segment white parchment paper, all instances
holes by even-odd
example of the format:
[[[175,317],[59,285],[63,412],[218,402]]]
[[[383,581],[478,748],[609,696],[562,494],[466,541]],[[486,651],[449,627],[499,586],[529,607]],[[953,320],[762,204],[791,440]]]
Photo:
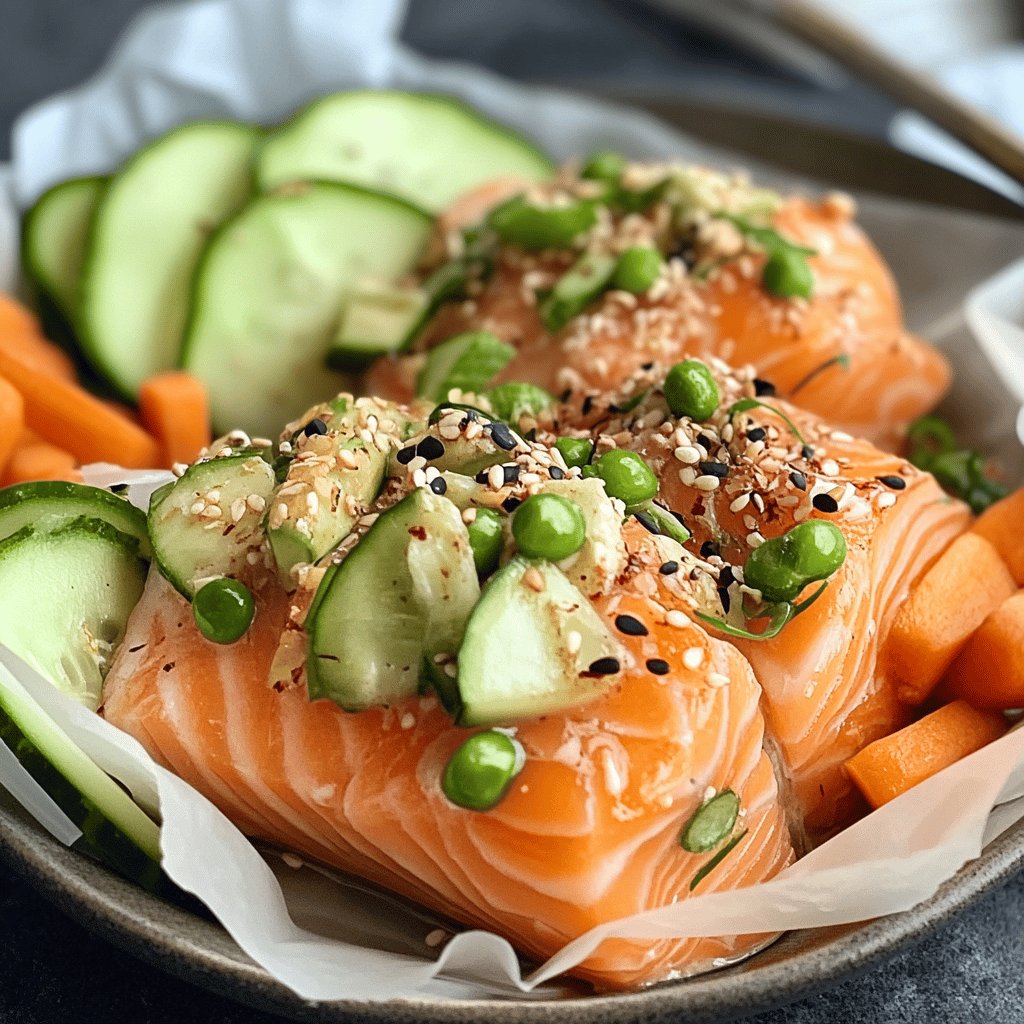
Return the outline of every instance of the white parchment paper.
[[[246,953],[304,998],[376,1000],[433,993],[458,998],[489,993],[522,998],[559,991],[553,979],[586,957],[605,937],[701,936],[839,925],[904,910],[927,898],[990,840],[1024,816],[1023,731],[1017,730],[867,817],[769,882],[743,891],[710,894],[603,926],[580,937],[526,978],[509,943],[495,935],[472,930],[451,937],[424,913],[333,881],[329,875],[274,856],[264,858],[210,802],[150,758],[136,741],[67,698],[13,656],[0,648],[0,686],[14,677],[97,763],[127,786],[140,804],[163,817],[161,844],[167,874],[206,903]],[[559,158],[607,146],[637,157],[680,157],[731,166],[737,162],[640,114],[560,93],[511,85],[476,69],[424,61],[393,41],[403,11],[399,0],[371,4],[349,0],[202,0],[149,10],[135,21],[106,67],[91,83],[30,110],[15,127],[12,165],[0,169],[0,287],[16,286],[18,212],[46,187],[71,175],[109,171],[144,141],[188,118],[230,116],[270,123],[322,92],[364,84],[452,92],[532,136]],[[1012,478],[1024,479],[1022,452],[1013,430],[1024,395],[1024,302],[1024,272],[988,280],[1024,251],[1024,232],[1019,227],[948,211],[862,196],[862,221],[893,265],[901,284],[911,324],[946,350],[957,369],[957,386],[945,410],[959,423],[965,441],[999,455]],[[87,479],[100,485],[130,481],[129,497],[143,508],[164,475],[92,467]],[[808,184],[755,166],[755,174],[785,186]]]

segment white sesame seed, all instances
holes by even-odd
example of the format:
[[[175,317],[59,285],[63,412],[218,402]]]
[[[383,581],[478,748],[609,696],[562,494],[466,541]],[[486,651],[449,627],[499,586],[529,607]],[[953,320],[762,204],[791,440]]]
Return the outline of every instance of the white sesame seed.
[[[400,727],[404,730],[410,730],[415,726],[416,722],[415,716],[409,712],[405,712],[400,721]]]
[[[258,513],[263,511],[266,506],[266,501],[261,495],[255,494],[250,494],[245,500],[246,505],[252,510]]]
[[[566,649],[570,655],[575,655],[580,651],[582,644],[582,635],[578,632],[574,630],[570,630],[566,637]]]
[[[715,688],[721,688],[727,686],[730,681],[729,677],[717,672],[708,672],[708,681],[709,685]]]
[[[757,531],[751,531],[746,537],[746,541],[749,546],[753,548],[758,547],[765,542],[765,538]]]
[[[348,449],[341,449],[337,454],[337,460],[344,468],[352,470],[358,468],[358,460],[352,451]]]
[[[693,647],[688,649],[683,653],[682,660],[684,665],[687,669],[694,670],[698,669],[702,663],[704,658],[704,650],[698,647]]]
[[[666,615],[666,621],[668,625],[677,628],[683,628],[689,625],[690,621],[688,617],[683,612],[676,609],[670,609]]]
[[[500,490],[504,484],[504,471],[500,465],[496,465],[491,467],[488,471],[487,477],[489,486],[494,490]]]
[[[244,516],[246,509],[246,502],[244,498],[238,498],[233,501],[230,508],[231,516],[232,520],[237,523]]]
[[[192,515],[199,515],[205,508],[205,501],[200,499],[196,501],[191,505],[189,510]]]
[[[426,486],[428,481],[424,469],[418,468],[412,473],[412,480],[413,486],[418,488]]]
[[[469,507],[462,511],[462,519],[467,525],[473,523],[477,517],[477,508]]]
[[[897,500],[896,495],[890,492],[884,492],[878,496],[876,504],[880,508],[887,508],[895,505]]]
[[[708,492],[716,490],[720,484],[719,478],[712,475],[700,475],[694,481],[694,485],[697,489]]]
[[[739,512],[747,506],[750,500],[750,492],[744,492],[732,501],[729,507],[731,512]]]
[[[319,499],[317,494],[313,491],[306,493],[306,504],[309,515],[314,516],[318,513],[319,507]]]
[[[687,465],[693,465],[700,461],[700,453],[697,448],[689,445],[683,445],[676,448],[674,452],[674,456],[678,461]]]

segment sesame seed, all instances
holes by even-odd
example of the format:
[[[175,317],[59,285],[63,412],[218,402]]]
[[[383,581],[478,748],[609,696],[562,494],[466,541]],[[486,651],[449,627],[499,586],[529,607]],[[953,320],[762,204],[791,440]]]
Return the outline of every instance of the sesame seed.
[[[736,513],[742,511],[748,504],[750,500],[750,496],[749,492],[744,492],[735,499],[732,502],[729,507],[731,512]]]
[[[414,487],[418,488],[426,486],[427,482],[426,474],[423,469],[416,469],[412,475],[412,482]]]
[[[676,628],[682,628],[689,625],[690,620],[683,612],[676,609],[670,609],[666,615],[666,620],[667,624]]]
[[[876,503],[878,507],[884,509],[895,505],[897,500],[895,495],[889,492],[885,492],[879,495]]]
[[[774,384],[766,380],[754,377],[753,383],[756,397],[773,396],[777,393]]]
[[[729,677],[723,674],[716,672],[709,672],[707,678],[709,685],[715,688],[721,688],[727,686],[730,681]]]
[[[243,498],[238,498],[233,501],[230,507],[231,517],[234,522],[239,522],[246,512],[246,500]]]
[[[807,487],[807,481],[805,476],[803,473],[793,470],[789,475],[789,479],[793,486],[800,490],[805,491]]]
[[[618,630],[626,635],[635,636],[647,636],[650,632],[647,628],[639,619],[627,614],[619,614],[615,620],[615,625]]]
[[[838,511],[838,503],[832,495],[822,493],[814,496],[812,503],[815,509],[824,513],[831,514]]]
[[[492,422],[488,428],[492,439],[497,446],[503,450],[510,451],[514,449],[517,445],[517,441],[507,425],[501,422]]]
[[[342,449],[338,452],[336,457],[338,461],[344,468],[352,470],[358,468],[358,461],[354,453],[348,449]]]
[[[507,485],[517,482],[520,477],[520,467],[515,464],[505,464],[500,467],[503,475],[503,484]]]
[[[416,455],[416,445],[409,445],[399,450],[396,456],[396,461],[401,465],[408,465]]]
[[[502,467],[496,465],[487,470],[486,477],[486,481],[493,490],[499,490],[504,484],[505,475]]]
[[[402,730],[408,730],[413,728],[416,723],[415,717],[409,712],[405,712],[400,721],[400,726]]]
[[[646,660],[646,667],[653,675],[664,675],[668,673],[670,669],[668,662],[660,658],[654,658]]]
[[[549,473],[549,477],[553,480],[559,480],[563,479],[565,475],[564,471],[557,466],[551,466],[548,471]]]
[[[596,675],[612,675],[620,672],[620,663],[618,659],[613,657],[602,657],[591,663],[588,669],[588,673]]]
[[[766,436],[766,430],[761,427],[757,427],[746,432],[746,437],[751,442],[764,440]]]
[[[887,487],[897,491],[905,489],[906,485],[906,481],[902,477],[894,475],[884,475],[877,477],[878,481]]]
[[[529,566],[523,574],[522,579],[523,584],[538,593],[544,592],[546,584],[543,576],[535,566]]]
[[[714,461],[700,461],[699,468],[702,474],[716,477],[719,479],[724,479],[728,476],[729,468],[725,463]]]
[[[253,511],[258,513],[263,511],[266,506],[266,501],[261,495],[255,494],[250,494],[245,500],[246,505]]]
[[[477,508],[469,507],[464,509],[461,516],[464,523],[469,524],[473,523],[477,517]]]
[[[765,538],[757,531],[751,531],[746,537],[747,544],[752,548],[758,547],[765,542]]]
[[[670,560],[663,563],[659,568],[659,573],[662,575],[672,575],[678,572],[679,566],[679,562],[672,560]]]
[[[447,483],[443,477],[438,476],[431,480],[429,485],[432,492],[438,495],[444,495],[447,490]]]
[[[696,465],[700,460],[700,453],[697,448],[689,445],[683,445],[676,448],[674,452],[674,457],[680,462],[686,465]]]
[[[323,435],[327,433],[328,429],[326,423],[317,416],[303,427],[302,432],[305,436],[309,437],[315,435]]]
[[[702,475],[695,478],[693,485],[698,489],[707,492],[715,491],[719,486],[720,481],[718,477],[713,475]]]
[[[189,510],[192,515],[198,515],[205,509],[205,501],[200,499],[196,501],[191,505]]]
[[[578,653],[582,645],[582,636],[578,631],[570,630],[566,637],[566,647],[569,654],[574,655]]]
[[[814,458],[814,448],[808,444],[802,445],[801,453],[804,459],[811,460]]]
[[[828,459],[822,463],[822,473],[828,476],[835,476],[839,474],[840,470],[837,462],[833,459]]]
[[[513,512],[522,504],[522,500],[514,496],[510,496],[502,501],[501,506],[505,511],[511,514]]]
[[[445,447],[439,438],[428,435],[420,440],[416,447],[415,453],[429,462],[442,457],[445,453]]]
[[[694,670],[698,669],[703,662],[704,658],[704,650],[698,647],[690,647],[683,653],[682,660],[684,665],[687,669]]]

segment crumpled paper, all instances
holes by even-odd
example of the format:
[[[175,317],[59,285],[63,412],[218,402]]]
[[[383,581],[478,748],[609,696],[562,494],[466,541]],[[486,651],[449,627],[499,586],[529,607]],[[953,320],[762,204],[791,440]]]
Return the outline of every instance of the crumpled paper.
[[[12,655],[0,648],[0,686],[16,680],[97,763],[126,786],[143,807],[161,815],[163,863],[172,879],[206,903],[245,952],[281,982],[305,998],[378,1000],[432,993],[454,998],[490,994],[523,998],[563,994],[553,979],[579,962],[606,937],[697,936],[819,927],[854,922],[908,909],[928,897],[997,835],[1024,817],[1024,731],[1015,731],[854,825],[767,883],[740,891],[710,894],[602,926],[580,937],[526,978],[511,946],[499,936],[472,930],[448,937],[426,913],[333,881],[328,873],[282,867],[281,857],[263,857],[205,797],[152,761],[136,741],[63,695]],[[532,136],[559,158],[606,146],[640,157],[675,156],[728,166],[735,161],[638,113],[559,93],[511,85],[479,70],[424,61],[393,41],[403,6],[395,0],[370,5],[352,0],[201,0],[147,11],[136,20],[105,69],[91,83],[31,110],[15,127],[13,165],[0,169],[0,287],[15,284],[18,212],[47,186],[70,175],[109,171],[146,139],[190,117],[228,116],[272,122],[306,99],[330,90],[364,84],[452,92]],[[909,321],[948,352],[957,369],[958,386],[948,407],[969,442],[994,452],[1022,479],[1021,451],[1011,428],[1021,405],[1022,310],[1009,301],[1018,279],[988,289],[983,282],[1024,249],[1024,230],[982,218],[868,198],[860,216],[901,277]],[[94,484],[130,482],[129,498],[142,507],[165,475],[132,473],[107,465],[89,469]],[[958,298],[977,285],[967,312],[980,341],[971,340]],[[753,168],[767,179],[794,186],[768,168]]]

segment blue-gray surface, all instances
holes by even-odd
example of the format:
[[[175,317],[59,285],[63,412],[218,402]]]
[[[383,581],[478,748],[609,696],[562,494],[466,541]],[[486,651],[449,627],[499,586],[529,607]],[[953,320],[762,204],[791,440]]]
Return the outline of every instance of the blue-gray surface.
[[[511,76],[585,86],[631,86],[665,95],[740,100],[879,133],[891,109],[881,97],[856,86],[825,95],[807,83],[634,4],[581,0],[413,0],[405,36],[426,54],[478,61]],[[0,867],[0,1020],[6,1024],[55,1024],[61,1022],[123,1022],[129,1024],[266,1024],[277,1018],[254,1013],[161,974],[89,934],[49,906],[26,885]],[[757,1024],[950,1024],[963,1021],[1024,1022],[1024,877],[1018,877],[914,948],[880,968],[818,996],[750,1019]],[[0,160],[8,155],[8,128],[14,116],[35,100],[80,81],[95,69],[115,36],[141,4],[139,0],[5,0],[0,38]]]

